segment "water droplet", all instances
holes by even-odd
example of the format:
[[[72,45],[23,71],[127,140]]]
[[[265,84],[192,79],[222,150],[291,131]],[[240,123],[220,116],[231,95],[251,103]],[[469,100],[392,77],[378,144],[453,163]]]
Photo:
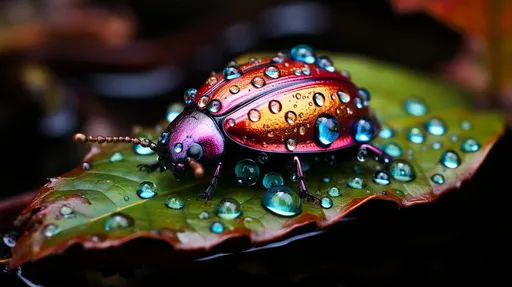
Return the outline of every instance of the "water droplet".
[[[293,190],[286,186],[273,186],[265,192],[263,199],[263,204],[265,208],[274,213],[279,215],[286,216],[294,216],[302,212],[301,205],[301,200],[298,194],[293,191]]]
[[[252,57],[249,59],[249,63],[255,64],[260,62],[261,60],[258,59],[254,57]]]
[[[390,177],[388,173],[386,171],[380,170],[381,171],[376,171],[373,175],[372,180],[376,183],[380,185],[389,185],[391,181],[390,182]]]
[[[242,209],[240,203],[236,200],[232,198],[225,198],[220,201],[215,208],[215,213],[220,217],[224,219],[230,219],[228,220],[234,219],[238,217],[242,214]]]
[[[433,118],[427,121],[425,126],[428,132],[433,135],[440,136],[446,133],[446,127],[444,123],[441,119],[437,118]]]
[[[176,143],[174,146],[174,150],[176,153],[180,153],[183,149],[183,147],[182,143]]]
[[[81,169],[84,170],[90,170],[91,168],[91,164],[87,162],[82,162],[81,165]]]
[[[16,233],[14,232],[9,232],[5,234],[4,233],[3,238],[2,236],[3,242],[7,247],[12,248],[16,245]]]
[[[443,175],[439,174],[435,174],[431,176],[431,178],[432,182],[433,182],[440,185],[444,183],[445,181],[445,179]]]
[[[180,196],[176,195],[170,195],[167,199],[165,203],[166,206],[171,209],[180,209],[184,207],[185,203],[185,201]]]
[[[451,150],[447,150],[442,154],[441,159],[440,161],[443,166],[453,169],[458,167],[460,164],[460,158],[458,154],[454,151]]]
[[[54,236],[58,234],[61,230],[57,225],[53,224],[50,224],[46,226],[43,231],[44,236],[48,237],[49,238]]]
[[[280,102],[276,100],[271,100],[269,103],[269,110],[274,114],[276,114],[280,112],[282,108],[282,106]]]
[[[255,109],[251,109],[248,113],[248,117],[252,122],[256,122],[260,120],[261,115],[259,111]]]
[[[120,213],[113,213],[106,222],[105,225],[105,230],[108,231],[117,229],[121,229],[130,227],[134,225],[134,219],[131,217],[127,215]]]
[[[120,152],[115,152],[110,156],[109,161],[110,162],[112,163],[116,162],[121,161],[125,158],[124,157]]]
[[[368,106],[371,98],[371,94],[370,93],[367,89],[363,88],[362,88],[358,90],[358,95],[362,98],[364,106]]]
[[[268,155],[264,152],[262,152],[258,154],[257,159],[260,164],[264,164],[268,162]]]
[[[407,182],[413,181],[415,177],[415,173],[413,168],[412,165],[405,161],[400,159],[397,159],[392,162],[389,167],[390,173],[392,178],[398,181]]]
[[[373,138],[375,131],[375,127],[373,121],[372,121],[368,118],[359,118],[361,119],[355,121],[353,127],[353,135],[354,139],[358,142],[368,142]]]
[[[366,148],[361,148],[358,150],[357,157],[356,155],[357,160],[361,162],[365,162],[368,157],[368,152]]]
[[[66,218],[71,218],[75,216],[75,214],[72,208],[66,205],[64,205],[59,209],[59,213]]]
[[[265,75],[271,78],[276,79],[280,77],[280,71],[277,67],[273,66],[270,66],[265,69]]]
[[[387,127],[383,127],[379,132],[379,137],[383,139],[388,139],[392,137],[393,137],[394,133],[392,129]]]
[[[296,140],[291,138],[289,138],[286,142],[286,147],[289,151],[293,151],[296,148],[297,144]]]
[[[168,106],[166,118],[168,122],[172,122],[183,110],[184,108],[183,104],[179,103],[174,103]]]
[[[255,184],[259,178],[260,172],[258,165],[252,160],[250,159],[243,159],[236,164],[235,169],[235,174],[238,182],[245,185],[251,186]]]
[[[228,125],[231,127],[235,126],[236,123],[234,119],[231,118],[227,120]]]
[[[198,107],[202,108],[206,107],[209,101],[209,97],[207,96],[202,96],[199,100],[197,104]]]
[[[322,179],[324,183],[328,183],[332,180],[328,177],[325,177]]]
[[[227,66],[223,71],[223,77],[227,80],[232,80],[241,76],[240,72],[238,68],[234,66]]]
[[[456,135],[451,135],[450,140],[453,142],[457,142],[458,140],[458,136]]]
[[[286,120],[289,124],[294,124],[297,119],[297,115],[292,111],[288,111],[285,116]]]
[[[130,197],[128,196],[124,196],[123,200],[124,198],[124,201],[129,201],[130,199]]]
[[[327,192],[329,196],[334,197],[338,197],[342,195],[342,194],[339,188],[335,186],[333,186],[329,188]]]
[[[184,94],[184,101],[186,105],[187,105],[191,104],[194,100],[196,96],[197,92],[198,91],[194,88],[190,88],[186,90]]]
[[[292,48],[290,53],[290,57],[295,60],[307,63],[307,64],[311,64],[315,63],[316,59],[315,57],[315,53],[312,47],[308,45],[302,44],[296,46]]]
[[[471,129],[472,125],[471,122],[470,122],[466,120],[464,121],[462,121],[460,127],[461,125],[461,129],[466,131]]]
[[[203,211],[199,214],[199,218],[203,220],[211,218],[210,217],[210,216],[208,212],[207,211]]]
[[[232,85],[234,86],[231,86],[229,90],[231,92],[229,93],[236,94],[240,91],[240,88],[236,85]]]
[[[315,93],[314,96],[314,101],[315,105],[319,106],[317,107],[322,107],[325,101],[325,98],[323,94],[321,93]]]
[[[432,148],[435,150],[438,150],[442,148],[442,143],[438,141],[434,141],[432,144]]]
[[[337,94],[341,102],[346,103],[348,103],[350,100],[350,95],[347,93],[341,91],[337,91]]]
[[[354,189],[362,189],[366,188],[367,185],[365,181],[362,177],[358,176],[357,176],[350,178],[348,182],[347,181],[347,186]]]
[[[216,77],[214,76],[210,77],[208,80],[208,84],[211,85],[215,85],[217,82],[218,81]]]
[[[211,232],[219,234],[219,233],[223,233],[225,228],[222,222],[219,221],[215,221],[211,224],[210,229]]]
[[[302,75],[301,74],[301,70],[300,69],[294,68],[294,70],[293,70],[295,75],[298,76]]]
[[[146,181],[144,181],[140,183],[138,188],[136,192],[139,197],[143,199],[148,199],[153,197],[156,196],[156,187],[152,182]]]
[[[463,152],[470,153],[478,151],[480,149],[480,145],[478,141],[476,139],[472,138],[468,138],[461,142],[461,149]]]
[[[208,109],[211,113],[215,113],[219,111],[221,108],[221,102],[218,100],[213,100],[209,105]]]
[[[305,75],[310,75],[310,68],[308,66],[304,66],[302,69],[302,73]]]
[[[318,143],[323,147],[327,147],[331,145],[339,136],[340,131],[340,127],[338,121],[333,117],[320,116],[317,120],[315,124],[315,137]]]
[[[262,183],[264,187],[268,189],[275,185],[284,185],[284,180],[282,176],[279,173],[275,172],[269,172],[263,177],[263,181]]]
[[[259,88],[263,87],[265,84],[265,80],[261,76],[257,76],[252,79],[251,83],[254,87]]]
[[[420,144],[424,142],[426,137],[425,133],[419,128],[415,127],[414,127],[410,129],[408,133],[408,139],[413,143]]]
[[[388,143],[383,146],[383,151],[387,154],[393,157],[400,157],[403,153],[401,148],[398,144],[394,143]]]
[[[360,109],[364,106],[363,105],[361,98],[357,97],[355,97],[355,104],[358,109]]]
[[[427,107],[425,103],[422,99],[416,98],[410,98],[405,101],[404,104],[405,111],[409,114],[415,116],[424,116],[427,112]]]
[[[317,63],[319,67],[326,70],[330,72],[335,72],[335,68],[331,59],[327,56],[320,56],[318,57],[318,61]]]
[[[238,66],[238,64],[236,60],[232,60],[228,62],[227,66],[231,66],[236,67]],[[211,74],[213,75],[216,73]]]
[[[134,152],[139,155],[151,155],[155,153],[155,152],[148,147],[143,147],[140,145],[134,145],[133,148]]]
[[[332,202],[331,198],[327,197],[323,197],[322,199],[321,197],[321,207],[325,209],[328,209],[332,207],[333,205],[333,200]]]
[[[304,135],[306,134],[306,130],[307,130],[305,126],[300,126],[299,129],[299,133],[300,135]]]

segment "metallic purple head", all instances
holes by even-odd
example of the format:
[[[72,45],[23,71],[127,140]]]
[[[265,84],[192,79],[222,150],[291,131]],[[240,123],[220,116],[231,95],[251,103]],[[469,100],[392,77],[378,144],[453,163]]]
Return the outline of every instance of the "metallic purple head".
[[[157,146],[160,161],[166,168],[172,170],[177,177],[182,177],[190,160],[191,159],[200,164],[207,164],[216,161],[223,152],[225,143],[222,133],[213,119],[203,112],[196,110],[186,110],[177,117],[160,136]]]

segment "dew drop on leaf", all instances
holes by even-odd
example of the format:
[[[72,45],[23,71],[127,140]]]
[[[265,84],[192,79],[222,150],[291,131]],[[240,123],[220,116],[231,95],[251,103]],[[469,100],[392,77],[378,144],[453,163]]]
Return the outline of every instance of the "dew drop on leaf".
[[[43,231],[44,236],[45,236],[48,238],[52,237],[56,235],[61,231],[59,227],[57,225],[53,224],[50,224],[46,226]]]
[[[144,147],[140,145],[134,145],[133,148],[134,152],[139,155],[150,155],[156,153],[148,147]]]
[[[180,209],[184,207],[185,203],[185,202],[182,197],[181,197],[177,195],[170,195],[166,200],[165,204],[168,208],[173,209]]]
[[[460,158],[458,154],[455,151],[451,150],[446,150],[441,156],[440,163],[444,166],[451,169],[457,168],[460,164]]]
[[[275,172],[269,172],[263,177],[263,181],[262,183],[264,187],[268,189],[275,185],[284,185],[284,180],[282,176],[279,173]]]
[[[322,179],[324,183],[328,183],[332,180],[328,177],[325,177]]]
[[[128,196],[124,196],[123,200],[124,198],[124,201],[129,201],[130,199],[130,197]]]
[[[466,131],[471,129],[472,125],[471,122],[470,122],[466,120],[464,121],[462,121],[460,127],[461,125],[461,129]]]
[[[259,177],[260,173],[259,167],[258,166],[253,160],[249,159],[243,159],[236,164],[235,169],[235,175],[238,182],[245,185],[250,186],[254,185],[257,181]]]
[[[445,181],[445,179],[443,175],[439,174],[435,174],[431,176],[431,178],[432,182],[433,182],[440,185],[444,183]]]
[[[153,197],[156,196],[156,187],[152,182],[146,181],[144,181],[140,183],[138,188],[136,192],[139,197],[143,199],[148,199]]]
[[[347,186],[354,189],[362,189],[366,188],[367,185],[364,179],[360,176],[356,176],[351,178],[350,178],[348,182],[347,181]]]
[[[333,205],[333,201],[328,197],[324,197],[322,198],[321,199],[321,207],[325,209],[328,209],[332,207]]]
[[[398,144],[394,143],[388,143],[383,146],[383,151],[390,156],[395,157],[400,157],[403,153],[402,149],[401,148]]]
[[[124,156],[119,152],[115,152],[110,156],[109,161],[109,162],[114,163],[114,162],[118,162],[124,160]]]
[[[223,199],[216,205],[215,209],[215,213],[220,217],[224,219],[234,219],[238,217],[242,214],[242,209],[240,203],[236,200],[232,198],[227,198]]]
[[[478,151],[480,149],[480,145],[478,141],[476,139],[472,138],[468,138],[461,142],[461,149],[463,152],[470,153]]]
[[[424,101],[418,98],[410,98],[405,101],[404,104],[405,111],[409,114],[413,116],[424,116],[427,112],[427,107]]]
[[[203,211],[199,214],[199,218],[203,220],[211,218],[210,217],[210,216],[208,212],[207,211]]]
[[[120,213],[113,213],[107,220],[105,224],[105,231],[109,231],[117,229],[121,229],[130,227],[134,225],[134,219],[131,217],[127,215]]]
[[[71,218],[75,216],[74,212],[72,208],[66,205],[64,205],[59,209],[59,213],[66,218]]]
[[[438,150],[442,148],[442,143],[438,141],[434,141],[432,144],[432,148],[435,150]]]
[[[214,221],[211,225],[210,227],[210,231],[217,234],[222,233],[224,232],[225,228],[222,222],[218,221]]]
[[[424,132],[419,128],[418,127],[414,127],[410,129],[408,133],[408,137],[409,141],[413,143],[420,144],[424,142],[426,137]]]
[[[397,159],[392,162],[389,167],[390,173],[392,178],[398,181],[407,182],[413,181],[415,177],[415,173],[413,168],[411,164],[403,160],[399,159]]]
[[[446,133],[446,126],[442,120],[438,118],[433,118],[429,120],[428,120],[425,125],[426,128],[429,133],[436,136],[440,136]]]
[[[376,171],[373,175],[372,180],[376,183],[380,185],[389,185],[391,181],[390,178],[389,174],[385,171],[381,170],[380,171]]]
[[[293,216],[297,215],[302,212],[301,204],[301,200],[298,194],[286,186],[273,186],[265,192],[263,199],[263,206],[270,211],[276,214],[283,216]]]
[[[338,197],[342,195],[342,194],[339,188],[335,186],[333,186],[329,188],[327,192],[329,196],[334,197]]]
[[[380,131],[379,133],[379,137],[383,139],[387,139],[391,138],[394,134],[393,130],[392,129],[387,127],[383,127]]]

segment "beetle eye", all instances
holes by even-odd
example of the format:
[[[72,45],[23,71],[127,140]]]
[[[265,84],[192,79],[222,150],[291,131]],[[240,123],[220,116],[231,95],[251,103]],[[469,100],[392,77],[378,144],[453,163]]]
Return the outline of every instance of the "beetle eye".
[[[203,150],[202,146],[196,143],[192,143],[194,144],[191,144],[187,152],[188,156],[189,156],[197,160],[198,159],[202,156],[204,151]]]

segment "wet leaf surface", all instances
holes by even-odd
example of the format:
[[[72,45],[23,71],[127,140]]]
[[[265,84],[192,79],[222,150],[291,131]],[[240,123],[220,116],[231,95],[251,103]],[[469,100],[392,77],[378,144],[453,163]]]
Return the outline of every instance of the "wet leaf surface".
[[[309,167],[305,176],[310,192],[323,199],[322,205],[304,202],[288,210],[301,212],[293,216],[280,216],[263,207],[262,200],[269,197],[262,183],[264,174],[273,170],[282,175],[285,185],[294,190],[296,185],[289,177],[283,161],[262,165],[257,183],[250,188],[239,185],[234,175],[234,164],[226,164],[218,188],[210,201],[196,200],[197,195],[207,187],[207,178],[202,181],[191,179],[177,182],[169,172],[147,174],[136,169],[136,165],[156,160],[155,154],[142,155],[135,152],[133,147],[123,144],[95,147],[77,168],[53,180],[44,186],[20,216],[18,223],[25,226],[25,232],[19,239],[13,251],[12,267],[41,258],[49,254],[62,252],[76,242],[87,248],[104,248],[119,245],[140,236],[168,241],[177,249],[190,250],[209,249],[230,238],[247,237],[255,245],[269,243],[306,224],[315,224],[322,229],[338,221],[354,208],[372,198],[392,200],[403,206],[432,201],[447,190],[457,187],[465,180],[471,177],[503,130],[503,120],[500,115],[490,112],[477,112],[470,109],[470,96],[457,88],[430,77],[385,64],[351,56],[333,56],[336,68],[349,71],[357,85],[371,91],[371,105],[389,133],[384,132],[372,143],[398,157],[387,167],[368,156],[363,163],[356,158],[357,150],[351,150],[339,155],[336,161],[322,157],[303,157]],[[137,135],[155,140],[159,131],[146,130]],[[239,159],[233,155],[234,163]]]

